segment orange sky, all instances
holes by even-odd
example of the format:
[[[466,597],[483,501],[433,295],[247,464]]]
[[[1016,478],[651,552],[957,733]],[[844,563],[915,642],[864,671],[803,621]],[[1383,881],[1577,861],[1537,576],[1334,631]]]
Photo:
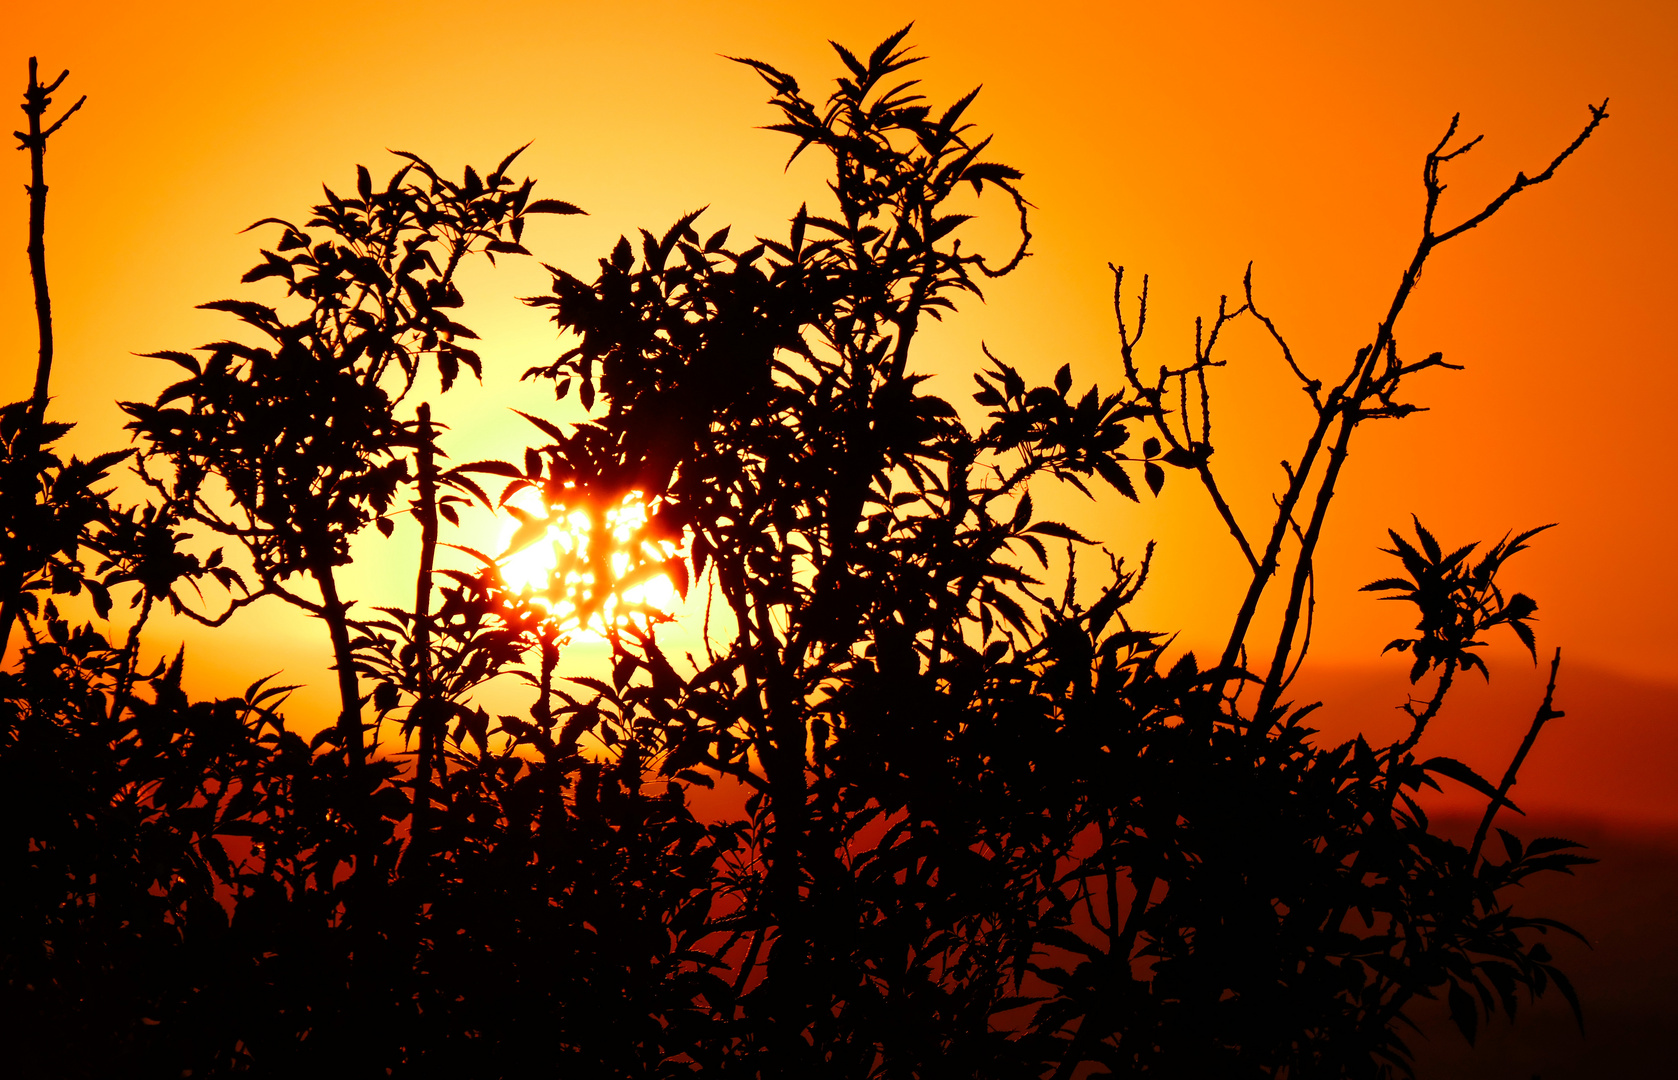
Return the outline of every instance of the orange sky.
[[[1334,374],[1371,334],[1417,235],[1421,160],[1455,110],[1487,141],[1451,173],[1444,217],[1454,219],[1523,169],[1535,173],[1587,119],[1585,103],[1612,96],[1611,120],[1557,178],[1437,255],[1398,335],[1414,356],[1438,349],[1468,370],[1423,379],[1416,400],[1434,411],[1371,433],[1355,451],[1322,559],[1317,654],[1328,667],[1367,663],[1403,625],[1399,611],[1353,591],[1387,570],[1375,547],[1414,510],[1447,539],[1494,538],[1507,528],[1561,522],[1507,572],[1541,603],[1540,640],[1584,667],[1678,683],[1678,569],[1673,550],[1674,348],[1666,322],[1677,286],[1678,6],[1658,3],[981,4],[549,3],[58,4],[7,8],[0,68],[19,92],[30,53],[91,100],[51,145],[49,255],[58,321],[57,415],[79,419],[83,447],[120,444],[118,398],[151,398],[168,375],[131,353],[192,346],[226,333],[229,321],[192,306],[234,292],[256,249],[238,230],[258,217],[302,215],[324,181],[347,187],[357,161],[386,170],[385,148],[413,149],[443,168],[485,163],[534,138],[523,162],[549,195],[580,203],[592,216],[542,221],[526,239],[544,260],[584,272],[619,234],[709,204],[708,221],[769,233],[820,186],[814,170],[781,171],[788,141],[753,127],[771,120],[761,83],[718,53],[765,58],[817,88],[835,71],[824,38],[866,48],[914,14],[928,88],[945,101],[983,82],[975,117],[1037,205],[1035,258],[924,344],[921,366],[950,376],[945,392],[961,396],[980,343],[1042,378],[1069,360],[1080,378],[1117,384],[1108,259],[1154,277],[1149,362],[1182,361],[1193,326],[1253,259],[1260,297],[1309,369]],[[1226,631],[1241,565],[1199,492],[1178,479],[1157,504],[1054,505],[1121,552],[1157,537],[1162,549],[1138,621],[1207,642]],[[512,299],[544,288],[538,266],[516,263],[474,275],[468,321],[485,335],[491,377],[440,402],[460,445],[514,451],[523,432],[504,406],[553,411],[542,390],[516,386],[512,376],[555,350],[547,323]],[[1249,519],[1261,516],[1307,419],[1278,359],[1249,334],[1234,339],[1215,403],[1222,482]],[[170,625],[156,638],[187,636],[218,690],[282,666],[328,693],[324,634],[297,621],[251,617],[228,627],[216,670],[201,635]],[[13,154],[0,228],[0,335],[5,394],[26,396],[35,356],[24,242],[26,157]],[[359,594],[372,603],[398,600],[406,573],[363,566]],[[1530,689],[1531,665],[1503,650],[1512,685]],[[1650,738],[1666,715],[1636,719]]]

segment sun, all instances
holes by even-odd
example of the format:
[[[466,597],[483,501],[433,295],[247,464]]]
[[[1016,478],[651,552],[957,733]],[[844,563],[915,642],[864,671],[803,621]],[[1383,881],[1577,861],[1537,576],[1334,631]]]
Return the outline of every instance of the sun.
[[[527,489],[509,501],[496,562],[504,585],[521,598],[548,611],[548,620],[574,635],[604,638],[623,628],[670,620],[681,599],[670,573],[671,563],[681,558],[677,543],[647,537],[648,508],[643,494],[632,491],[615,504],[595,508],[585,501],[546,503],[535,489]]]

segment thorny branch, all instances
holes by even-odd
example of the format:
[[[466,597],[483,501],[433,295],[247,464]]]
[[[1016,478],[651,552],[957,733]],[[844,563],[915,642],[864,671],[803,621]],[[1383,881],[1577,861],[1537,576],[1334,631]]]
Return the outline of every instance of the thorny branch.
[[[1309,645],[1296,641],[1310,589],[1314,556],[1355,428],[1365,420],[1402,418],[1422,409],[1397,398],[1406,378],[1431,368],[1458,369],[1435,352],[1413,363],[1400,359],[1395,327],[1429,257],[1438,247],[1488,220],[1520,192],[1550,179],[1608,117],[1607,100],[1589,107],[1590,119],[1573,140],[1536,176],[1521,173],[1491,201],[1456,225],[1439,231],[1435,225],[1444,184],[1441,168],[1478,145],[1478,137],[1453,148],[1461,116],[1453,116],[1445,135],[1424,158],[1423,179],[1425,194],[1422,235],[1371,342],[1359,349],[1341,381],[1325,390],[1322,381],[1309,375],[1272,319],[1259,310],[1254,299],[1250,265],[1243,279],[1243,303],[1232,311],[1224,297],[1208,333],[1198,319],[1193,362],[1178,370],[1162,365],[1155,383],[1145,382],[1134,354],[1146,320],[1147,278],[1143,282],[1135,335],[1130,334],[1121,305],[1123,268],[1114,267],[1114,298],[1125,374],[1134,390],[1149,403],[1157,430],[1171,448],[1170,462],[1194,469],[1253,573],[1218,665],[1225,679],[1237,678],[1243,650],[1261,599],[1281,566],[1282,547],[1290,532],[1299,544],[1278,634],[1252,721],[1252,730],[1263,731],[1275,718],[1275,705]],[[1211,465],[1210,406],[1204,373],[1225,363],[1212,355],[1223,328],[1243,315],[1252,315],[1265,329],[1312,404],[1316,418],[1296,465],[1283,464],[1287,479],[1262,552],[1256,551],[1216,482]],[[1196,439],[1187,419],[1193,395],[1202,415],[1200,439]],[[1169,384],[1174,379],[1179,417],[1174,425],[1166,401]],[[1295,516],[1303,502],[1312,508],[1302,529]]]
[[[28,132],[14,132],[20,147],[30,153],[29,214],[27,252],[32,280],[38,339],[38,364],[26,422],[12,449],[14,459],[25,469],[33,469],[42,441],[41,437],[54,357],[54,340],[51,304],[45,257],[45,225],[48,188],[44,177],[44,158],[49,138],[85,103],[85,95],[44,129],[41,122],[52,102],[51,94],[62,85],[70,73],[66,69],[50,84],[41,84],[36,56],[28,60],[28,79],[22,107],[28,121]],[[20,590],[28,571],[15,564],[0,571],[0,577],[17,579],[6,583],[6,599],[0,603],[0,656],[9,645],[11,628],[21,612]],[[20,522],[35,508],[19,505],[2,508],[12,520]],[[33,496],[33,484],[23,484],[13,494],[21,501],[26,490]]]

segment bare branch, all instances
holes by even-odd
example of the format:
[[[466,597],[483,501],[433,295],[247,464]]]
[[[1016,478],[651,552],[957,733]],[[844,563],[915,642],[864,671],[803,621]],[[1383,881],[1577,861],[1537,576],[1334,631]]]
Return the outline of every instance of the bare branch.
[[[1245,309],[1261,322],[1281,351],[1285,361],[1310,398],[1314,407],[1320,414],[1323,404],[1320,397],[1321,381],[1307,376],[1296,361],[1289,345],[1272,320],[1258,309],[1254,300],[1252,284],[1252,264],[1249,263],[1243,282],[1245,297]]]
[[[1543,727],[1548,721],[1566,716],[1564,712],[1554,709],[1553,700],[1560,660],[1559,646],[1553,656],[1544,698],[1498,789],[1497,796],[1489,805],[1477,830],[1469,855],[1469,865],[1472,870],[1477,861],[1484,842],[1499,809],[1508,802],[1508,793],[1517,781],[1518,773]]]
[[[1600,106],[1587,105],[1592,118],[1571,143],[1558,154],[1543,171],[1530,179],[1522,171],[1511,184],[1479,212],[1453,228],[1430,238],[1434,245],[1441,244],[1483,223],[1518,193],[1552,178],[1559,166],[1581,147],[1607,116],[1608,98]],[[1454,152],[1441,156],[1436,153],[1431,159],[1439,164],[1465,152],[1480,140],[1478,138]]]

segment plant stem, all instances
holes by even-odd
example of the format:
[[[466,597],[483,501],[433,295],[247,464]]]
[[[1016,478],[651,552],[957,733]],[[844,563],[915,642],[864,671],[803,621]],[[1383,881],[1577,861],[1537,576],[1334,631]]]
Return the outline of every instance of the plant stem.
[[[30,204],[27,252],[33,284],[39,347],[37,371],[31,403],[32,423],[38,430],[48,397],[54,347],[50,294],[48,288],[44,241],[47,187],[44,177],[44,156],[48,137],[85,102],[85,95],[58,120],[43,132],[41,121],[51,101],[50,95],[68,76],[67,70],[48,87],[40,83],[37,72],[37,58],[31,57],[28,64],[29,80],[23,107],[29,122],[29,132],[22,140],[22,147],[30,151],[31,176],[28,191]]]
[[[324,557],[317,557],[313,573],[322,594],[322,616],[327,623],[335,659],[335,667],[341,702],[341,709],[338,727],[344,741],[346,757],[352,772],[359,772],[365,761],[365,750],[360,711],[360,697],[348,632],[347,609],[339,596],[331,567]]]
[[[1566,714],[1553,708],[1553,699],[1560,660],[1560,648],[1557,647],[1551,663],[1545,696],[1524,739],[1517,751],[1498,789],[1497,796],[1488,806],[1476,833],[1469,855],[1469,865],[1471,873],[1499,808],[1507,804],[1507,795],[1516,782],[1518,773],[1543,727],[1549,720],[1562,717]]]
[[[122,657],[116,692],[113,698],[110,717],[115,719],[128,702],[138,664],[139,642],[141,631],[148,620],[153,606],[153,598],[148,592],[144,598],[139,616],[129,629]]]
[[[50,295],[46,270],[44,241],[47,187],[44,177],[44,155],[48,139],[86,100],[84,95],[58,120],[43,131],[42,119],[51,101],[50,94],[68,78],[66,70],[48,87],[39,82],[37,57],[28,59],[29,75],[22,108],[28,119],[28,134],[19,133],[20,147],[30,152],[29,216],[27,252],[33,286],[38,336],[38,364],[28,417],[12,449],[12,464],[32,474],[40,444],[39,431],[48,397],[54,345]],[[9,646],[10,632],[21,610],[21,589],[29,574],[24,568],[8,567],[4,601],[0,603],[0,658]],[[4,508],[18,529],[24,508],[20,505]]]
[[[419,503],[417,509],[421,530],[420,566],[417,577],[414,615],[418,698],[414,709],[419,715],[419,761],[412,794],[412,846],[423,866],[428,853],[429,786],[441,740],[434,734],[429,608],[438,531],[436,504],[436,469],[430,403],[421,403],[418,408],[418,438]]]

